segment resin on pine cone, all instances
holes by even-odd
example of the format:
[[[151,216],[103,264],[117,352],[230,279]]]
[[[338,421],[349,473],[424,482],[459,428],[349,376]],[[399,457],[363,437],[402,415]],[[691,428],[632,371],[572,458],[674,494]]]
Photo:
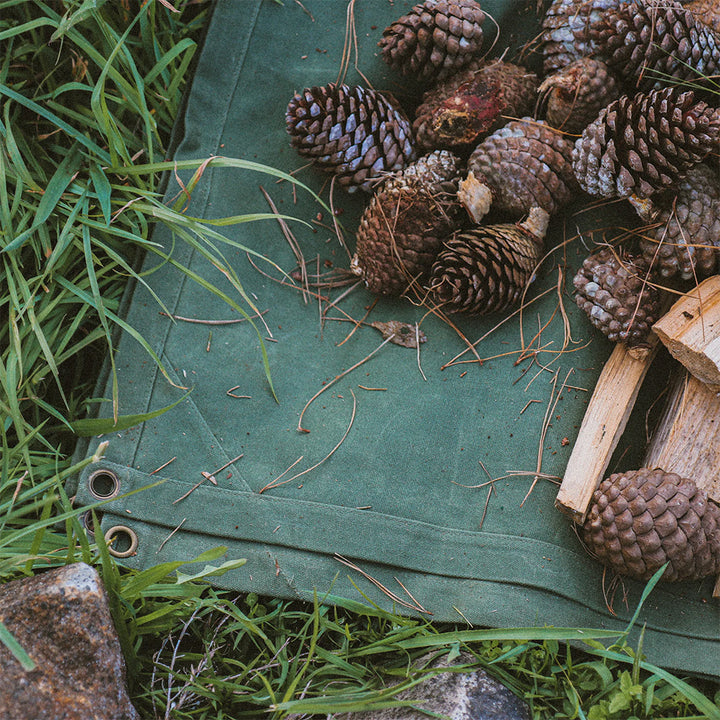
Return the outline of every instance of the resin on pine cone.
[[[572,134],[579,134],[596,118],[602,109],[619,97],[620,89],[616,79],[605,64],[593,58],[583,57],[573,62],[545,78],[539,88],[540,96],[545,105],[545,120],[551,126]]]
[[[386,28],[380,41],[381,55],[388,65],[402,74],[424,81],[435,81],[450,76],[479,56],[483,42],[483,32],[482,27],[485,15],[477,1],[473,0],[426,0],[421,4],[416,5],[405,15]]]
[[[720,572],[720,510],[692,480],[660,469],[642,468],[636,471],[614,474],[603,481],[595,492],[582,531],[583,539],[588,549],[601,562],[619,574],[646,581],[667,562],[668,566],[661,579],[667,581],[697,580]]]
[[[468,159],[468,169],[476,180],[489,188],[492,196],[492,210],[516,219],[527,215],[532,207],[541,207],[551,216],[569,203],[579,188],[571,164],[573,143],[560,132],[548,126],[545,122],[526,117],[509,123],[486,138],[477,146]],[[468,208],[471,215],[476,222],[480,220],[480,214]]]
[[[716,76],[720,70],[720,33],[702,20],[703,15],[695,13],[675,0],[635,0],[628,3],[622,3],[595,18],[589,29],[589,33],[599,58],[603,60],[622,77],[633,81],[638,89],[646,90],[689,81],[695,88],[700,84],[717,84]]]
[[[690,169],[676,186],[651,200],[639,200],[633,197],[629,198],[641,217],[650,226],[640,235],[640,248],[645,259],[654,272],[665,278],[679,277],[684,280],[706,277],[716,272],[720,264],[720,180],[719,175],[704,164],[699,164]]]
[[[548,75],[583,57],[594,55],[598,49],[590,34],[590,28],[601,21],[605,14],[617,8],[624,0],[554,0],[548,9],[543,20],[541,41],[545,74]]]
[[[639,94],[632,97],[624,95],[604,109],[595,121],[588,126],[575,144],[573,155],[573,168],[581,187],[590,194],[604,198],[635,195],[641,198],[647,197],[675,183],[680,175],[718,149],[720,138],[720,112],[703,102],[696,102],[692,91],[680,92],[673,87]]]
[[[659,317],[660,305],[660,291],[649,282],[647,262],[640,256],[636,257],[616,252],[613,248],[605,247],[586,258],[574,278],[576,304],[587,314],[591,323],[612,341],[625,343],[630,346],[645,344],[652,325]]]
[[[428,272],[445,238],[454,230],[454,219],[459,208],[456,198],[457,185],[459,177],[459,160],[448,151],[442,150],[424,156],[387,180],[375,194],[362,215],[357,233],[356,251],[351,263],[351,270],[362,277],[371,293],[399,296],[406,292],[411,285],[424,286]]]
[[[432,267],[429,287],[430,297],[443,312],[479,315],[503,310],[517,303],[534,277],[534,273],[543,253],[543,243],[550,215],[540,208],[533,208],[528,218],[522,223],[483,226],[479,225],[469,230],[455,233],[446,243]]]
[[[424,94],[423,100],[416,112],[413,128],[417,144],[427,150],[443,148],[461,150],[475,145],[484,136],[506,122],[507,117],[518,117],[526,115],[533,110],[539,80],[536,75],[523,67],[500,60],[487,63],[473,64],[470,68],[455,74]]]
[[[325,86],[314,86],[294,95],[287,107],[286,116],[287,131],[291,136],[291,144],[301,156],[310,158],[316,166],[336,176],[338,182],[350,192],[360,188],[369,193],[386,174],[399,170],[414,159],[414,147],[410,123],[405,114],[380,93],[363,87],[331,83]]]

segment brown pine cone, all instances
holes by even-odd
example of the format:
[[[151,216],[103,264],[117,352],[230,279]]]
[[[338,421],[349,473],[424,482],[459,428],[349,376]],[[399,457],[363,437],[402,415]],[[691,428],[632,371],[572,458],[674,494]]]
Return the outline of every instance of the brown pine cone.
[[[492,195],[492,209],[516,219],[527,215],[532,207],[542,207],[548,214],[553,215],[570,201],[578,189],[571,163],[573,143],[560,132],[549,127],[545,122],[526,117],[516,121],[512,121],[483,140],[472,153],[468,161],[468,169],[478,181],[488,186]]]
[[[646,343],[652,324],[659,318],[660,304],[660,291],[648,281],[648,265],[642,257],[634,257],[626,253],[618,254],[611,248],[605,247],[586,258],[575,276],[573,283],[576,291],[575,302],[588,316],[592,324],[612,341],[625,343],[631,347]]]
[[[581,187],[592,195],[601,197],[628,196],[648,197],[676,182],[678,177],[713,151],[717,151],[720,139],[720,112],[703,102],[696,102],[692,91],[680,92],[673,87],[646,93],[638,93],[633,98],[624,95],[601,112],[597,119],[587,127],[576,143],[573,154],[573,168]]]
[[[702,22],[701,17],[675,0],[634,0],[607,11],[590,26],[589,33],[599,57],[623,78],[634,81],[637,89],[647,90],[666,86],[689,81],[695,89],[700,84],[717,86],[717,75],[720,70],[720,34],[712,27]]]
[[[479,55],[483,42],[482,24],[486,16],[476,0],[426,0],[421,4],[414,6],[411,11],[386,28],[380,41],[381,55],[388,65],[402,74],[424,81],[433,81],[448,77],[467,65]]]
[[[414,159],[414,148],[410,123],[402,111],[395,108],[381,93],[358,86],[331,83],[325,86],[310,88],[296,94],[288,104],[286,115],[287,130],[291,137],[291,144],[301,156],[310,158],[319,168],[336,176],[338,183],[352,192],[360,188],[369,193],[386,174],[399,170]]]
[[[429,286],[430,296],[443,311],[450,313],[485,314],[506,309],[519,301],[523,292],[532,279],[535,270],[543,252],[543,242],[550,215],[540,208],[534,208],[525,222],[517,224],[479,225],[467,231],[457,233],[445,243],[432,268]]]
[[[641,250],[646,261],[661,277],[670,278],[678,276],[685,280],[708,276],[716,272],[720,265],[720,179],[716,173],[704,164],[699,164],[690,169],[674,188],[650,200],[629,199],[642,219],[649,223],[650,227],[642,233],[640,241]]]
[[[543,30],[541,39],[545,74],[548,75],[583,57],[594,55],[598,48],[589,33],[590,28],[602,19],[604,14],[617,8],[624,0],[554,0],[548,9],[543,22]]]
[[[642,468],[636,471],[614,474],[602,482],[594,494],[587,518],[581,531],[588,550],[601,562],[619,574],[646,581],[668,561],[669,564],[661,578],[666,581],[694,580],[720,573],[720,510],[692,480],[660,469]]]
[[[445,238],[454,230],[454,219],[459,208],[456,198],[459,160],[447,150],[434,152],[421,158],[387,180],[375,194],[362,216],[357,234],[356,252],[351,263],[352,271],[363,278],[369,290],[378,294],[399,296],[406,292],[411,285],[417,283],[418,288],[424,286],[428,272]]]
[[[546,105],[545,118],[549,125],[571,134],[581,133],[591,122],[595,120],[602,109],[619,97],[620,91],[617,81],[604,63],[589,57],[583,57],[562,68],[546,78],[539,87],[539,92]]]
[[[418,146],[429,150],[442,148],[462,150],[474,145],[488,133],[505,123],[508,117],[525,116],[533,110],[538,84],[537,75],[515,64],[497,60],[489,63],[480,63],[453,75],[424,94],[422,104],[417,108],[413,128]]]
[[[720,33],[720,6],[718,6],[717,0],[693,0],[685,3],[685,8],[694,14],[698,21],[711,28],[717,33]]]

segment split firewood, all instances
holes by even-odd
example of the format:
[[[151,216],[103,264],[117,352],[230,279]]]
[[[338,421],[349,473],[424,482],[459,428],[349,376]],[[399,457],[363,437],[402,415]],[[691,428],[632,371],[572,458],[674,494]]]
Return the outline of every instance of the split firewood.
[[[720,275],[715,275],[702,282],[699,286],[675,303],[669,311],[654,325],[653,329],[671,354],[696,377],[715,391],[720,391]]]
[[[657,348],[657,337],[651,336],[645,352],[640,353],[637,348],[630,349],[624,344],[617,344],[602,370],[584,417],[555,502],[557,508],[570,516],[579,524],[584,521],[593,493],[604,478],[611,458],[623,433],[646,374],[655,356]]]

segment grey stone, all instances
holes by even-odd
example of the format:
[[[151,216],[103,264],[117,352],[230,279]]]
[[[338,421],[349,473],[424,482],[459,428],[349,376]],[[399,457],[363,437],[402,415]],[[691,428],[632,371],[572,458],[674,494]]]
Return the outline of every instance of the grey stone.
[[[355,712],[334,716],[335,720],[426,720],[430,717],[454,720],[530,720],[530,713],[524,702],[482,669],[469,672],[440,672],[408,690],[398,694],[397,699],[403,701],[411,701],[415,707],[390,708],[376,711]],[[452,664],[464,664],[473,662],[472,656],[462,654]],[[444,659],[432,667],[438,668],[447,667],[449,663]]]
[[[0,619],[35,663],[35,669],[25,670],[4,643],[0,643],[0,714],[3,720],[137,720],[139,716],[130,701],[125,684],[125,664],[112,621],[104,589],[96,571],[85,563],[78,563],[0,585]]]

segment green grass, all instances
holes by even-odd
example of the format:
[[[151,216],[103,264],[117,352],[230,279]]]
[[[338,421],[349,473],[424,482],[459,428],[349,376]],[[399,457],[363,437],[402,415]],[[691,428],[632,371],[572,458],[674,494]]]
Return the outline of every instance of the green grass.
[[[142,3],[131,0],[0,0],[0,349],[0,581],[5,581],[83,559],[102,573],[126,661],[131,695],[144,718],[222,718],[307,716],[393,705],[396,693],[432,673],[428,658],[447,656],[454,672],[484,667],[526,701],[536,718],[720,718],[718,687],[702,680],[679,678],[642,660],[641,648],[626,645],[626,636],[579,628],[472,629],[439,626],[357,604],[311,605],[216,590],[206,580],[242,562],[217,565],[222,549],[196,559],[197,574],[181,574],[176,563],[134,572],[119,568],[103,545],[90,544],[64,491],[64,482],[92,458],[73,467],[71,457],[78,436],[103,432],[103,423],[92,419],[94,385],[104,358],[111,358],[118,329],[128,331],[163,371],[161,363],[143,337],[117,314],[128,280],[147,284],[149,278],[138,273],[138,261],[148,252],[160,263],[177,261],[152,242],[152,227],[160,221],[172,227],[177,243],[187,243],[227,272],[235,294],[231,296],[180,268],[241,313],[255,312],[252,301],[224,261],[220,229],[162,203],[162,186],[172,129],[191,70],[209,3],[175,0],[176,13],[159,0]],[[214,160],[241,171],[277,174],[274,170],[231,158]],[[28,668],[32,662],[0,623],[0,639]],[[119,387],[115,383],[112,400],[118,422],[128,426],[144,418],[118,416]],[[196,172],[189,189],[202,180],[203,157],[185,167]],[[266,214],[221,219],[217,224],[256,221]],[[469,651],[472,662],[459,665],[460,651]]]

